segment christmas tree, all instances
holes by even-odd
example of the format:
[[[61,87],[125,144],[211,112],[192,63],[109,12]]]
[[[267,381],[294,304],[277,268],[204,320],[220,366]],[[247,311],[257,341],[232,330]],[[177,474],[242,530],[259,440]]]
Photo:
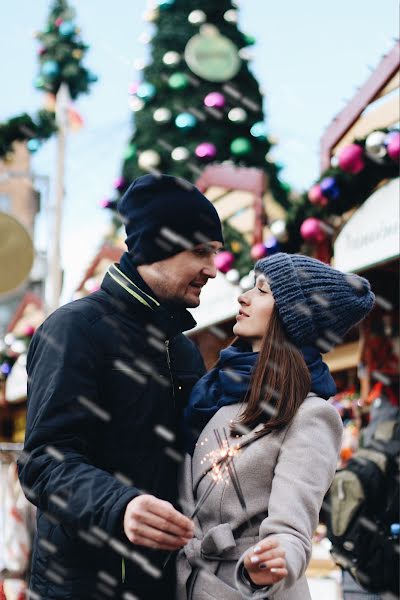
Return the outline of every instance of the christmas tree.
[[[145,13],[145,20],[151,23],[155,32],[151,40],[151,62],[144,67],[142,80],[131,84],[131,107],[134,112],[134,131],[124,154],[121,177],[115,182],[116,197],[102,201],[102,206],[115,210],[120,197],[135,178],[147,173],[169,173],[195,182],[209,163],[223,163],[260,168],[267,174],[268,186],[275,199],[287,210],[290,205],[287,186],[278,179],[279,168],[268,158],[271,142],[267,136],[264,120],[263,97],[256,79],[249,68],[250,54],[248,47],[256,43],[254,38],[241,32],[237,25],[238,13],[236,5],[230,0],[161,0]],[[249,272],[253,264],[250,254],[250,245],[243,235],[228,223],[224,223],[226,261],[234,268],[231,274],[232,281]],[[115,212],[109,240],[113,239],[121,223]]]
[[[56,95],[62,83],[67,83],[71,98],[75,99],[82,93],[87,93],[91,83],[97,81],[97,76],[82,65],[82,60],[89,47],[80,39],[80,30],[74,22],[75,12],[66,0],[55,0],[50,10],[47,24],[44,29],[35,35],[42,45],[39,50],[40,71],[34,82],[36,88]]]
[[[151,42],[151,62],[143,69],[143,79],[131,85],[131,106],[134,112],[134,132],[125,152],[121,178],[116,187],[121,194],[133,179],[148,172],[161,171],[195,181],[208,163],[230,161],[234,164],[261,168],[268,174],[269,186],[276,200],[287,208],[287,188],[279,182],[277,165],[265,158],[271,146],[267,136],[262,103],[263,99],[257,80],[249,69],[250,56],[248,47],[255,43],[254,38],[241,32],[237,24],[238,12],[233,2],[225,0],[160,0],[155,7],[146,12],[145,19],[157,27]]]
[[[39,149],[41,144],[52,136],[57,130],[55,115],[55,96],[63,83],[67,85],[72,99],[76,99],[81,93],[88,93],[90,85],[97,80],[97,76],[82,65],[82,60],[89,47],[81,40],[79,28],[74,24],[75,12],[66,0],[55,0],[50,10],[47,24],[41,32],[37,32],[35,36],[41,43],[38,53],[40,67],[39,74],[34,81],[34,86],[41,91],[47,92],[46,109],[42,109],[33,117],[26,113],[18,115],[0,123],[0,159],[6,158],[8,154],[12,152],[14,142],[18,141],[27,143],[28,150],[33,153]],[[77,112],[70,109],[70,125],[73,126],[78,117]]]

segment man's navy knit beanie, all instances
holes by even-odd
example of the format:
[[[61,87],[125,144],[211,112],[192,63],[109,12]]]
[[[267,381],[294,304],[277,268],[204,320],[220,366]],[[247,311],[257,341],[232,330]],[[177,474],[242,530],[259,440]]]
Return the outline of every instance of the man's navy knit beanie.
[[[221,224],[217,211],[209,200],[193,185],[189,181],[166,175],[157,176],[149,174],[137,178],[130,186],[119,202],[118,210],[125,225],[127,247],[134,264],[147,264],[165,259],[199,244],[214,241],[223,242]]]
[[[258,261],[255,266],[255,271],[264,274],[270,286],[280,318],[289,338],[296,346],[315,345],[324,353],[341,341],[346,332],[364,318],[374,306],[375,297],[366,279],[354,274],[343,273],[318,260],[305,256],[279,253]]]

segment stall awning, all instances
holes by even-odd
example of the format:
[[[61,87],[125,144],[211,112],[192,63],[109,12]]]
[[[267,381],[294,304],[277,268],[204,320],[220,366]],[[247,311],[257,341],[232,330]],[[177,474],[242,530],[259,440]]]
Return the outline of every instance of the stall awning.
[[[380,188],[369,197],[346,224],[338,236],[334,245],[334,267],[345,272],[358,272],[393,259],[400,256],[399,191],[399,179],[395,179]]]
[[[223,274],[218,272],[216,278],[208,281],[207,285],[203,289],[201,295],[201,303],[199,307],[194,309],[189,309],[197,323],[196,327],[190,331],[190,334],[227,320],[234,317],[238,312],[240,307],[237,299],[242,291],[240,287],[229,282]]]
[[[353,342],[341,345],[335,348],[323,356],[323,359],[327,364],[332,373],[356,367],[360,361],[360,346],[359,341]]]

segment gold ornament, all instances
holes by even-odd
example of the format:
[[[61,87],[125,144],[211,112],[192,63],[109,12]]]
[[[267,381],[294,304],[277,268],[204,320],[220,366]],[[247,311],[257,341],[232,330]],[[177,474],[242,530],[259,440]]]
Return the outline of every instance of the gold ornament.
[[[231,248],[234,253],[240,253],[242,249],[242,245],[240,242],[234,241],[231,244]]]

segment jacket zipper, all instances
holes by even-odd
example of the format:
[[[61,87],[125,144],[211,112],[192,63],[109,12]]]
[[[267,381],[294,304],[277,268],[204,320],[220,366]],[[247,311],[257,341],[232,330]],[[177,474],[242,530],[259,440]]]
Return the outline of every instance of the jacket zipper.
[[[171,383],[174,408],[176,408],[175,393],[174,383],[171,366],[171,362],[169,350],[169,340],[166,340],[165,342],[167,362]],[[121,565],[121,578],[123,584],[125,582],[126,574],[126,567],[124,558],[122,558]]]
[[[122,556],[121,569],[121,577],[122,583],[125,583],[126,573],[126,569],[125,560]]]
[[[173,402],[174,408],[176,408],[175,389],[174,385],[174,381],[171,366],[170,354],[169,349],[169,340],[165,340],[166,353],[168,369],[169,370],[170,378],[172,389]]]

